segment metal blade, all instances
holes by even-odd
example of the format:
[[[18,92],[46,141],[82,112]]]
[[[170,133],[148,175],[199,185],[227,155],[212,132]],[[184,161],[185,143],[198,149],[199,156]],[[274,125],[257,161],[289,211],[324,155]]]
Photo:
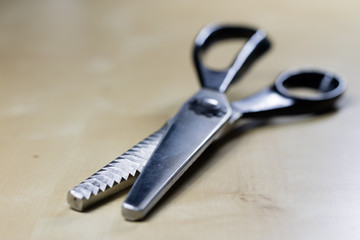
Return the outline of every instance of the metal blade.
[[[132,185],[137,177],[138,176],[162,137],[167,127],[165,126],[140,142],[123,154],[114,160],[94,174],[69,191],[67,198],[68,204],[74,209],[78,211],[83,211],[90,206],[109,196],[118,192]]]
[[[178,113],[169,124],[169,128],[148,161],[138,179],[137,179],[123,205],[122,212],[125,218],[129,220],[138,220],[144,217],[169,189],[199,156],[212,141],[214,141],[229,120],[231,115],[231,108],[224,94],[212,90],[202,89],[182,107]]]

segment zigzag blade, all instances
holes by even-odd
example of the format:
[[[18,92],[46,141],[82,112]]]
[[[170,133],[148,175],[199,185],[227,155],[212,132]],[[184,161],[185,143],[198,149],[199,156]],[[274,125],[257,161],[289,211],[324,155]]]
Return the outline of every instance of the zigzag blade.
[[[74,209],[80,211],[84,210],[93,204],[132,185],[138,176],[165,132],[166,127],[165,126],[143,140],[123,154],[72,189],[68,193],[67,200],[70,206]]]

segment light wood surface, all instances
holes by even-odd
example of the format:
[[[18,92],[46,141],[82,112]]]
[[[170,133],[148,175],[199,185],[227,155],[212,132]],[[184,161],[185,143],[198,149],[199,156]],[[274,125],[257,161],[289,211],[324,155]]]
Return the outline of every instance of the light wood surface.
[[[0,239],[275,239],[360,239],[360,228],[359,89],[360,1],[288,1],[282,0],[260,1],[2,1],[0,7],[0,193]],[[281,71],[291,68],[311,66],[336,72],[348,81],[346,96],[339,102],[339,111],[311,118],[286,118],[253,128],[227,140],[213,151],[207,152],[178,185],[144,222],[126,222],[121,215],[121,205],[128,191],[120,193],[105,203],[85,213],[75,212],[68,207],[66,200],[67,191],[159,127],[176,112],[181,103],[199,89],[191,58],[193,39],[201,28],[211,22],[234,23],[260,27],[267,31],[273,43],[273,49],[249,71],[243,80],[229,91],[230,100],[241,98],[271,83]],[[222,64],[226,56],[214,56],[214,64]],[[233,52],[224,46],[224,51]]]

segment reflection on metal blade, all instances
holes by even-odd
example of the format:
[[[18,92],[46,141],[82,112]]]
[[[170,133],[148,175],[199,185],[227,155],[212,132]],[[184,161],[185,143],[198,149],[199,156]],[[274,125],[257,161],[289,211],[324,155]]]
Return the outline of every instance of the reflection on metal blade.
[[[80,211],[84,210],[93,204],[132,185],[138,176],[165,132],[166,127],[165,126],[154,133],[108,164],[90,177],[79,184],[68,192],[67,200],[70,206],[74,209]]]

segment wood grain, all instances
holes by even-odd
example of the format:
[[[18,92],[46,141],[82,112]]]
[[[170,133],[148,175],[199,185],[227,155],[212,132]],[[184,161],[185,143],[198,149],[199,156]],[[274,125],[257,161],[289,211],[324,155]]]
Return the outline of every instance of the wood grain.
[[[0,1],[0,8],[0,204],[0,231],[3,239],[271,239],[357,239],[360,235],[360,177],[358,120],[360,115],[359,100],[358,62],[360,35],[359,13],[360,5],[359,1],[259,1],[64,1]],[[213,150],[208,151],[144,222],[126,222],[121,215],[121,204],[125,198],[126,191],[85,213],[76,212],[67,207],[66,196],[68,190],[161,126],[198,87],[196,76],[191,59],[192,42],[199,29],[211,22],[237,23],[260,27],[267,31],[273,43],[273,48],[228,94],[234,100],[245,96],[271,83],[282,70],[307,66],[327,69],[342,75],[348,82],[347,94],[340,102],[338,111],[313,118],[306,117],[281,119],[242,131],[226,139]],[[222,65],[227,56],[219,54],[212,63]]]

